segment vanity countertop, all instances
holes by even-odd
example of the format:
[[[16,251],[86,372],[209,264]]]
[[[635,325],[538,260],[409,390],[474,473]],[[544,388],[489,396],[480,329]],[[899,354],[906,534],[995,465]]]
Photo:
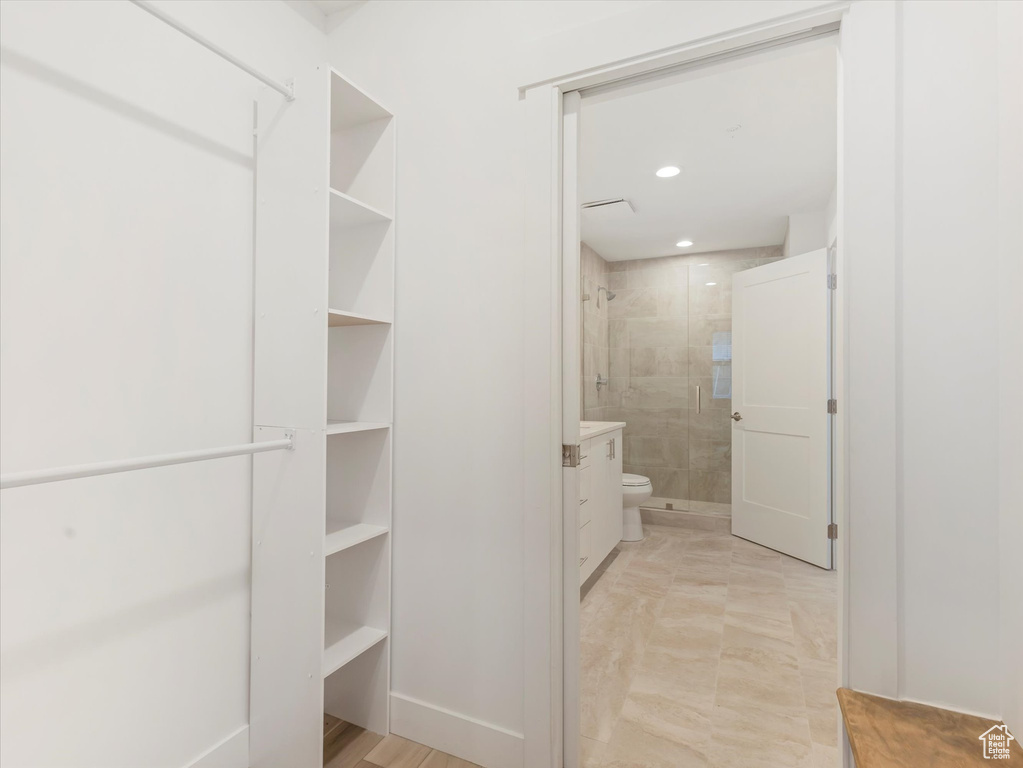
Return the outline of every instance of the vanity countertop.
[[[612,422],[580,421],[580,440],[585,440],[613,431],[624,428],[627,424],[624,422]]]

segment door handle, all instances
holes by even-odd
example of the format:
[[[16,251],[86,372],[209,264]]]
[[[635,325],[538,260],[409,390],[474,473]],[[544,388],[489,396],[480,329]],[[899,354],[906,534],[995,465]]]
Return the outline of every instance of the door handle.
[[[730,418],[735,421],[737,422],[742,420],[742,415],[738,412],[734,412],[731,416]]]

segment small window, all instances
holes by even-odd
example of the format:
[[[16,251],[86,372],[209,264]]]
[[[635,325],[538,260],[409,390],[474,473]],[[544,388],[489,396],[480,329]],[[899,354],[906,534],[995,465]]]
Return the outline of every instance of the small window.
[[[731,361],[732,357],[731,336],[731,331],[713,332],[712,341],[712,399],[730,399],[732,395],[731,380]]]
[[[713,380],[712,391],[712,398],[717,399],[731,399],[731,362],[721,364],[714,364],[712,371]]]
[[[723,331],[721,332],[714,332],[712,336],[712,359],[714,362],[731,361],[732,357],[731,340],[731,331]]]

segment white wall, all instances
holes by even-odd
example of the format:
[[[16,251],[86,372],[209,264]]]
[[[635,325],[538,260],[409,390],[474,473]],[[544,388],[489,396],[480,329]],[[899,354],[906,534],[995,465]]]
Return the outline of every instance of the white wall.
[[[1001,715],[1015,735],[1023,735],[1023,559],[1019,555],[1023,532],[1023,407],[1020,396],[1023,377],[1023,312],[1020,297],[1023,291],[1023,120],[1023,4],[1005,2],[998,5],[999,57],[999,252],[998,285],[1000,356],[999,387],[1000,455],[999,476],[1000,610],[1001,626],[1000,651]]]
[[[783,243],[782,251],[785,258],[828,247],[836,240],[838,233],[838,188],[836,184],[832,189],[825,207],[821,210],[789,214],[785,239]]]
[[[839,287],[839,300],[845,311],[844,335],[839,341],[845,352],[843,369],[845,394],[837,412],[841,430],[845,433],[845,530],[839,529],[839,542],[848,579],[845,611],[838,621],[847,628],[848,652],[840,656],[848,686],[876,694],[898,698],[899,612],[896,437],[898,360],[897,317],[898,271],[896,157],[896,5],[890,2],[871,2],[854,5],[841,24],[842,88],[839,105],[843,149],[839,259],[843,266]]]
[[[806,253],[826,247],[830,244],[828,240],[829,222],[826,209],[817,211],[789,214],[786,235],[783,245],[783,258]]]
[[[826,225],[826,244],[829,246],[834,243],[838,235],[838,188],[837,183],[830,193],[829,199],[824,212],[824,217]]]
[[[549,285],[525,282],[520,251],[523,198],[519,194],[523,112],[515,88],[808,8],[812,3],[686,3],[616,4],[389,2],[362,5],[342,18],[331,34],[331,61],[390,105],[399,116],[399,253],[396,463],[394,688],[398,693],[518,733],[522,727],[522,484],[543,484],[525,470],[520,447],[522,349],[548,343],[529,313],[546,311]],[[900,12],[892,2],[854,4],[844,42],[846,106],[861,109],[842,128],[853,149],[847,170],[846,214],[859,228],[847,237],[850,272],[849,402],[851,543],[850,682],[857,687],[995,714],[1000,708],[997,682],[974,661],[995,650],[998,623],[997,566],[993,554],[998,426],[978,390],[996,376],[994,261],[984,270],[985,298],[973,275],[951,294],[971,262],[964,258],[964,232],[972,230],[971,253],[992,238],[996,175],[992,137],[994,6],[959,3],[915,4]],[[934,129],[946,97],[930,93],[944,73],[965,59],[972,64],[949,76],[970,110]],[[933,162],[939,139],[956,144],[953,193],[944,163]],[[936,233],[951,221],[951,239],[941,243]],[[936,54],[944,45],[958,52],[942,62]],[[970,419],[960,413],[965,392],[968,396]]]
[[[128,2],[5,2],[0,5],[0,76],[2,252],[0,263],[0,462],[5,472],[246,442],[251,438],[251,361],[252,102],[258,83]],[[233,733],[222,766],[246,766],[248,712],[250,459],[236,458],[3,492],[0,543],[0,726],[3,764],[18,767],[183,767]],[[158,4],[252,64],[281,79],[324,58],[325,34],[282,2],[183,2]]]
[[[970,660],[998,659],[998,528],[999,420],[997,391],[999,352],[997,296],[998,250],[998,132],[997,7],[995,3],[913,1],[904,3],[901,22],[901,258],[901,402],[902,626],[901,690],[907,698],[988,714],[1000,714],[999,666]]]

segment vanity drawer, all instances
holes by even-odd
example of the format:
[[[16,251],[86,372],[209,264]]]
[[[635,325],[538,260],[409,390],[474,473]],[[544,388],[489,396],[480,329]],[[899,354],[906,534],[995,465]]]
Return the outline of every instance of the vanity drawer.
[[[580,568],[589,557],[591,550],[591,543],[590,532],[591,526],[585,523],[579,530],[578,552]]]
[[[590,466],[592,462],[592,450],[596,441],[592,439],[589,440],[581,441],[580,446],[579,468],[582,469]]]
[[[590,500],[592,488],[592,481],[591,483],[592,472],[590,467],[584,467],[579,469],[579,486],[580,490],[579,507],[579,523],[580,527],[589,522],[591,515],[590,511],[594,505]]]

